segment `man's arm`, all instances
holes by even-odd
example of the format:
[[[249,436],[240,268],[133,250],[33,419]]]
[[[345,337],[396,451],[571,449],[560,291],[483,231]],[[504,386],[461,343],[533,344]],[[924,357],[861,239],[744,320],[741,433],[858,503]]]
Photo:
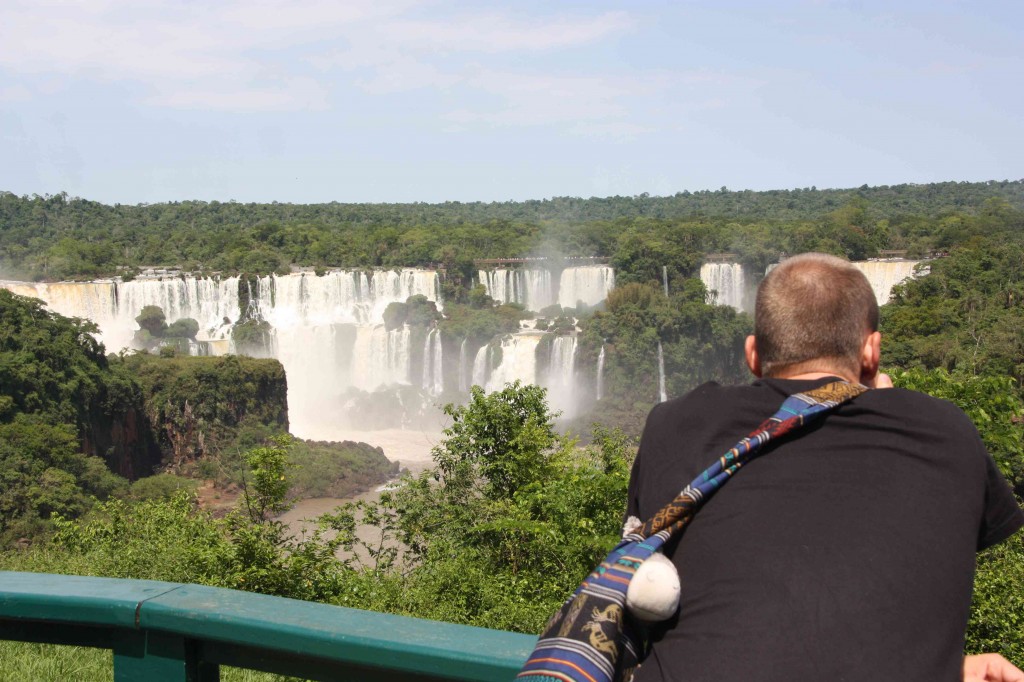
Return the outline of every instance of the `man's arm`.
[[[963,682],[1024,682],[1024,672],[1016,667],[999,654],[985,654],[965,656],[963,667]]]

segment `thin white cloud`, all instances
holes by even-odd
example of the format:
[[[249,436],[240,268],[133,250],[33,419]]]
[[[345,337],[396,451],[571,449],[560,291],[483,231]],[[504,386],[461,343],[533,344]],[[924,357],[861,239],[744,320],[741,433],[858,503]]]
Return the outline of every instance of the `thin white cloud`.
[[[157,107],[242,111],[327,109],[337,82],[348,83],[371,95],[396,94],[420,90],[457,91],[463,105],[445,117],[451,122],[482,126],[574,125],[577,134],[612,135],[637,134],[642,125],[628,122],[632,100],[665,85],[662,76],[640,73],[619,77],[582,72],[551,74],[535,59],[518,69],[491,67],[489,57],[499,53],[540,56],[554,50],[576,49],[606,41],[633,29],[633,19],[624,12],[525,16],[493,11],[469,12],[419,0],[232,0],[204,3],[169,0],[10,0],[0,8],[0,70],[23,75],[134,84],[141,103]],[[469,64],[450,58],[456,53],[480,60]]]
[[[624,142],[631,141],[644,134],[656,132],[655,128],[626,121],[612,121],[614,122],[580,123],[569,128],[572,134],[603,139],[611,141]]]
[[[236,88],[221,90],[183,89],[158,94],[146,100],[147,104],[169,108],[190,109],[200,108],[210,110],[237,112],[254,111],[268,111],[323,110],[327,108],[327,91],[311,79],[302,79],[276,87],[250,88]]]
[[[389,24],[386,29],[394,42],[408,49],[427,49],[446,52],[460,52],[471,51],[489,53],[512,51],[541,51],[580,46],[596,42],[631,28],[634,23],[625,12],[608,12],[595,17],[536,17],[530,20],[514,19],[506,15],[493,13],[456,17],[443,21],[397,21]]]
[[[155,105],[275,110],[309,105],[309,87],[272,88],[261,83],[267,76],[301,78],[276,52],[331,39],[357,21],[385,17],[410,3],[356,0],[343,3],[318,0],[232,0],[212,4],[175,2],[171,0],[85,0],[77,3],[58,0],[14,1],[0,6],[0,68],[10,73],[33,75],[61,75],[86,80],[140,84],[150,92],[141,99]],[[289,96],[297,98],[287,107],[285,101]],[[322,104],[322,95],[311,98]],[[234,95],[237,106],[229,105]]]

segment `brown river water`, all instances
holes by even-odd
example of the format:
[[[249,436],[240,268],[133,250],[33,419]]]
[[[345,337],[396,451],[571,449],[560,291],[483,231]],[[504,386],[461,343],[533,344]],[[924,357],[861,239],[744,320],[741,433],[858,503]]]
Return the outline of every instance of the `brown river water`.
[[[332,440],[363,442],[381,448],[389,461],[398,461],[403,469],[407,469],[414,474],[422,472],[432,464],[431,450],[444,436],[439,432],[433,432],[391,429],[375,431],[340,431],[331,434]],[[279,517],[296,537],[311,534],[315,528],[314,520],[317,516],[333,511],[338,505],[357,500],[376,500],[385,486],[349,498],[311,498],[299,501],[293,508]],[[377,540],[366,528],[359,528],[359,535],[364,541],[371,542]]]

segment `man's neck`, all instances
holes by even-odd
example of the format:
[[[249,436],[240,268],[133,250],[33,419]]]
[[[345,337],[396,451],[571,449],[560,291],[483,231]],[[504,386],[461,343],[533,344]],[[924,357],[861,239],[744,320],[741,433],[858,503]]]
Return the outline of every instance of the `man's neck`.
[[[844,379],[853,383],[858,383],[860,378],[853,378],[844,372],[838,371],[812,371],[810,372],[804,372],[796,374],[784,374],[775,376],[771,378],[794,380],[811,380],[829,377],[836,377]]]
[[[850,374],[849,370],[836,370],[825,367],[813,368],[803,367],[805,368],[794,368],[794,370],[789,372],[783,371],[770,377],[772,379],[791,379],[800,380],[823,379],[826,377],[838,377],[855,384],[860,382],[860,377],[855,377]]]

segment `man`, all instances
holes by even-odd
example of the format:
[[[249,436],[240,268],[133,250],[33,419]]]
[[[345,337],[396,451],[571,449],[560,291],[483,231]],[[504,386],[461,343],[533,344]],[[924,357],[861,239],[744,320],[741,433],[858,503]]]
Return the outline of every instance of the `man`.
[[[682,537],[666,550],[681,575],[682,599],[678,616],[657,636],[651,655],[636,673],[635,682],[658,680],[703,681],[902,680],[1024,680],[1024,675],[999,657],[962,657],[964,633],[969,613],[976,551],[1006,539],[1024,524],[1024,515],[968,418],[952,404],[909,390],[869,390],[813,425],[769,445],[702,508]],[[893,386],[879,370],[878,304],[864,275],[844,260],[816,253],[788,258],[766,277],[757,294],[754,335],[746,340],[746,362],[758,380],[749,386],[727,387],[709,382],[683,397],[657,405],[648,418],[631,479],[627,514],[647,520],[715,459],[775,412],[787,396],[841,379],[877,388]]]

